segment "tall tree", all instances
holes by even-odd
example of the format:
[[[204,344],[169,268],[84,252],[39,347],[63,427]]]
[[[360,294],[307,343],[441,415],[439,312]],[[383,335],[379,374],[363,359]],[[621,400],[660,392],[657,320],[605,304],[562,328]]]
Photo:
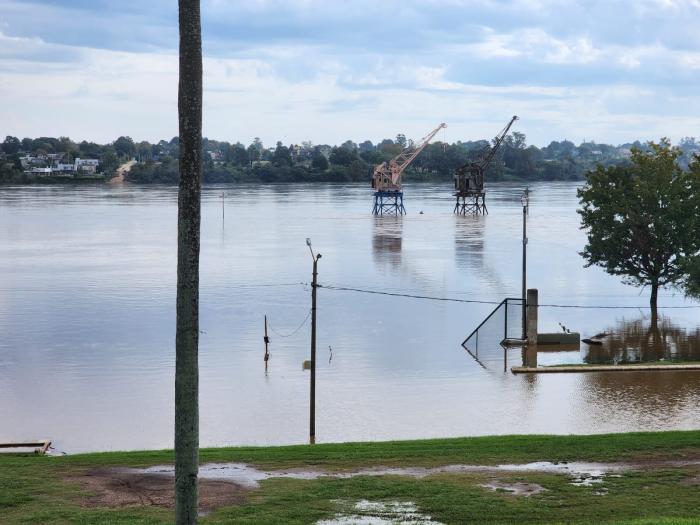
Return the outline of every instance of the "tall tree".
[[[292,160],[289,148],[283,145],[282,142],[278,141],[274,152],[272,161],[275,166],[292,166]]]
[[[587,184],[577,191],[581,206],[582,226],[588,233],[588,242],[582,253],[588,264],[601,266],[610,274],[622,276],[625,283],[651,287],[650,304],[655,313],[659,287],[682,285],[688,274],[688,261],[696,257],[700,249],[700,171],[682,171],[676,162],[681,151],[672,147],[667,139],[663,139],[659,144],[650,143],[647,151],[632,150],[631,166],[601,167],[587,174]]]
[[[202,64],[200,0],[179,0],[179,86],[178,90],[179,144],[178,243],[176,319],[175,425],[175,479],[176,521],[178,525],[197,523],[198,492],[197,488],[199,433],[198,379],[199,291],[199,267],[201,203],[202,151]]]
[[[131,137],[125,136],[121,136],[114,142],[113,146],[117,154],[121,157],[133,157],[136,152],[136,147]]]
[[[21,143],[19,139],[15,137],[11,136],[6,136],[6,137],[1,147],[2,151],[10,156],[19,152],[21,148]]]

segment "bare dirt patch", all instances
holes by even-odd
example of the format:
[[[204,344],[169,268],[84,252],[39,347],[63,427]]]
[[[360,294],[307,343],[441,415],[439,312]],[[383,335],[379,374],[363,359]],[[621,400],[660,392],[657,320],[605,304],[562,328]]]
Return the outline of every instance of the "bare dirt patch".
[[[109,182],[112,183],[123,183],[125,180],[125,176],[128,171],[137,163],[134,159],[123,164],[117,168],[115,175]]]
[[[151,506],[167,508],[174,508],[174,477],[160,474],[137,473],[123,469],[95,469],[78,476],[71,476],[67,481],[78,483],[87,493],[80,502],[83,507],[108,507]],[[240,504],[244,501],[249,491],[237,484],[223,480],[199,479],[199,513],[205,514],[219,507]]]

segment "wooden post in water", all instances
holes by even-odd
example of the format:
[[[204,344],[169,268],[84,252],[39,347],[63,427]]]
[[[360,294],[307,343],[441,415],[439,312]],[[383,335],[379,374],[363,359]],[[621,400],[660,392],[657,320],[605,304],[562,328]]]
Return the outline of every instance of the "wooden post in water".
[[[322,257],[320,253],[315,255],[311,246],[311,241],[308,237],[306,241],[310,250],[313,262],[312,281],[311,290],[312,298],[311,321],[311,348],[310,371],[310,410],[309,433],[309,444],[315,444],[315,412],[316,352],[316,315],[317,279],[317,266],[318,260]]]
[[[527,342],[528,346],[536,346],[538,337],[538,289],[527,289]]]
[[[315,406],[316,360],[316,316],[317,266],[318,258],[314,258],[313,264],[312,297],[311,335],[311,344],[310,395],[310,423],[309,438],[310,444],[315,444]]]
[[[268,370],[269,353],[268,346],[270,341],[268,335],[268,330],[267,317],[265,314],[264,319],[264,336],[265,352],[264,357],[265,369],[266,374]]]

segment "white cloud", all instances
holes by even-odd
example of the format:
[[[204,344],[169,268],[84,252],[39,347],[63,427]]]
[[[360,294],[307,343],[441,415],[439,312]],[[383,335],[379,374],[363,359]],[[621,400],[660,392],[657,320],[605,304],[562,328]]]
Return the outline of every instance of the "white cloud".
[[[266,141],[333,143],[392,137],[401,132],[418,139],[441,120],[449,123],[449,140],[477,139],[493,135],[513,113],[523,117],[518,126],[534,144],[562,138],[617,142],[698,134],[700,107],[696,86],[700,80],[700,41],[690,13],[697,14],[700,0],[662,2],[647,0],[623,9],[618,2],[569,2],[564,9],[559,2],[518,0],[513,2],[444,0],[343,4],[330,2],[266,0],[238,3],[210,0],[203,3],[205,54],[205,134],[215,139],[248,141],[258,135]],[[177,56],[170,47],[174,3],[157,0],[147,8],[163,17],[138,17],[139,3],[129,1],[126,19],[116,10],[104,19],[112,27],[129,21],[127,37],[109,29],[103,38],[64,41],[62,34],[44,27],[61,27],[69,21],[80,22],[81,8],[65,11],[51,2],[50,20],[41,20],[41,11],[13,0],[0,0],[0,12],[7,13],[0,23],[0,135],[69,135],[76,139],[108,141],[122,134],[149,141],[176,135]],[[84,15],[95,33],[101,32],[98,8]],[[148,42],[165,42],[160,49]]]

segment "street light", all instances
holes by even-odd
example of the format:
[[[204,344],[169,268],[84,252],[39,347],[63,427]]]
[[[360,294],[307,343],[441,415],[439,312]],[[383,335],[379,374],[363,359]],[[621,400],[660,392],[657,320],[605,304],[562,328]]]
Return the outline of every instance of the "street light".
[[[522,237],[522,340],[526,338],[526,272],[527,244],[527,233],[526,228],[527,220],[527,216],[529,208],[529,190],[527,187],[521,195],[522,213],[522,224],[523,228]]]
[[[317,279],[317,266],[318,260],[323,256],[320,254],[314,254],[310,238],[306,238],[306,243],[309,248],[313,263],[312,282],[311,287],[312,299],[311,322],[311,348],[310,371],[310,409],[309,432],[309,440],[310,444],[315,444],[315,391],[316,369],[316,301]]]

